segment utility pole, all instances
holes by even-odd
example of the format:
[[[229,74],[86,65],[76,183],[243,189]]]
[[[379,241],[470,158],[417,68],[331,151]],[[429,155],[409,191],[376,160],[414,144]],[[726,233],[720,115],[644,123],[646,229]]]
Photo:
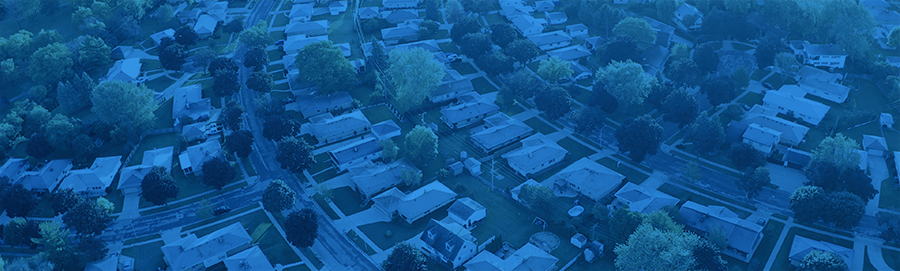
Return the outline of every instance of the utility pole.
[[[491,162],[491,187],[489,187],[489,192],[494,186],[494,182],[495,176],[494,178],[495,172],[495,168],[494,166],[495,162],[495,161],[492,157]]]

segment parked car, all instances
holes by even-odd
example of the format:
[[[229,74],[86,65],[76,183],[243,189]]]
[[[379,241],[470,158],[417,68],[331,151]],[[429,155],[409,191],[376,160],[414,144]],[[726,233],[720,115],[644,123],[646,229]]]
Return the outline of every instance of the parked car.
[[[136,82],[137,84],[144,83],[149,80],[148,79],[147,77],[139,77]]]
[[[454,62],[458,62],[463,60],[456,54],[452,53],[451,53],[447,53],[445,54],[451,63]]]
[[[220,206],[215,209],[214,210],[214,215],[218,216],[219,215],[230,212],[232,209],[228,206]]]
[[[285,41],[283,40],[279,40],[275,42],[275,45],[279,45],[279,46],[284,44]]]
[[[761,85],[767,89],[772,90],[774,90],[774,86],[769,83],[765,82]]]

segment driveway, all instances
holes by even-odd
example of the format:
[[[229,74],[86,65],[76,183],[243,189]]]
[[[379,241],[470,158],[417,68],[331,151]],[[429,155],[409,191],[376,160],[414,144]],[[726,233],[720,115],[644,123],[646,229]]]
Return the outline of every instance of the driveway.
[[[771,163],[767,163],[765,167],[770,171],[770,176],[773,183],[779,186],[779,190],[782,190],[791,193],[804,184],[807,180],[806,176],[799,170]]]

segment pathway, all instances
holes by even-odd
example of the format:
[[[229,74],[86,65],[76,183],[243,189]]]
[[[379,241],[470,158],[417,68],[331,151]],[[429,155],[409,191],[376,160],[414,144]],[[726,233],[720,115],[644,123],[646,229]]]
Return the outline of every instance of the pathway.
[[[788,231],[793,224],[793,219],[792,217],[787,220],[783,229],[771,253],[768,258],[768,260],[763,270],[772,270],[772,265],[773,265],[778,253],[786,238]]]
[[[868,168],[871,178],[872,184],[876,191],[880,192],[881,186],[881,182],[886,179],[890,178],[885,160],[883,156],[868,155],[867,159],[868,163]],[[875,215],[879,210],[880,197],[881,193],[877,193],[874,198],[868,201],[866,209],[866,215]]]

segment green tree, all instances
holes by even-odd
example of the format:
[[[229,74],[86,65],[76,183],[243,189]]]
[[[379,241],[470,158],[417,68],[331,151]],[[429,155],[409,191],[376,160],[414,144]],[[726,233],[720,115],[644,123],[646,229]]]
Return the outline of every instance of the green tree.
[[[759,195],[759,193],[765,187],[777,188],[777,186],[771,182],[770,174],[768,169],[763,167],[757,167],[754,171],[743,174],[737,181],[738,188],[746,192],[748,198],[753,198]]]
[[[799,271],[845,271],[849,270],[848,265],[838,256],[832,252],[820,250],[812,250],[805,256],[800,264]]]
[[[54,83],[70,77],[73,72],[74,61],[71,53],[62,43],[54,43],[39,49],[32,54],[31,61],[29,68],[29,72],[33,81],[39,84]]]
[[[542,51],[540,49],[535,43],[530,40],[526,39],[518,39],[509,43],[503,50],[505,54],[511,57],[515,60],[523,64],[529,62],[536,57],[540,55]]]
[[[782,71],[782,79],[785,79],[786,75],[792,77],[798,73],[800,68],[802,64],[798,62],[795,55],[791,53],[786,52],[782,52],[775,55],[775,63],[778,68]]]
[[[382,263],[382,268],[386,271],[426,271],[427,269],[425,255],[412,245],[406,242],[402,242],[396,246]]]
[[[192,27],[188,25],[182,25],[175,30],[174,39],[175,42],[182,45],[189,46],[196,44],[199,41],[200,37]]]
[[[742,170],[760,167],[765,165],[766,162],[764,154],[747,143],[740,143],[731,148],[728,156],[735,168]]]
[[[318,225],[318,221],[316,213],[312,209],[304,208],[299,211],[295,211],[289,214],[286,219],[284,229],[287,241],[289,241],[294,246],[303,248],[312,246],[317,235]]]
[[[838,168],[838,170],[842,171],[856,167],[859,165],[860,155],[854,151],[859,150],[859,144],[854,140],[839,133],[836,135],[831,137],[827,137],[821,141],[816,149],[812,152],[810,164],[816,161],[824,161],[834,163]],[[806,174],[810,174],[808,170]]]
[[[681,128],[697,120],[699,104],[694,96],[688,93],[684,89],[678,88],[673,91],[666,97],[662,103],[661,110],[663,114],[663,120],[678,124],[680,129]]]
[[[62,37],[57,30],[49,30],[41,29],[38,34],[34,36],[32,44],[33,48],[40,48],[55,43],[63,43],[66,41]]]
[[[110,216],[111,210],[108,205],[109,201],[101,197],[96,200],[86,200],[73,208],[63,215],[63,222],[70,227],[82,235],[100,235],[104,230],[108,228],[113,221]]]
[[[505,48],[509,44],[518,38],[518,33],[510,24],[503,22],[498,22],[490,25],[490,35],[491,41],[501,47]]]
[[[320,41],[308,45],[302,48],[297,55],[296,63],[300,76],[300,80],[312,83],[323,93],[332,93],[341,90],[347,89],[356,82],[356,74],[354,69],[348,60],[343,55],[342,51],[333,45],[332,41]]]
[[[511,73],[514,69],[513,63],[515,61],[500,51],[495,51],[487,53],[481,56],[476,59],[475,64],[489,75],[495,76],[501,74]]]
[[[228,96],[232,94],[240,91],[241,85],[236,71],[228,70],[217,70],[213,75],[214,79],[213,86],[212,86],[214,94],[219,97]]]
[[[50,144],[44,135],[40,133],[34,133],[26,142],[26,154],[31,157],[40,160],[42,160],[54,152],[56,150]]]
[[[704,153],[709,153],[715,151],[725,143],[725,132],[718,116],[709,117],[706,111],[700,113],[700,114],[689,128],[688,132],[687,139],[694,143],[697,152]]]
[[[475,59],[487,53],[493,49],[492,46],[491,41],[487,34],[483,33],[475,32],[477,33],[470,33],[463,36],[460,45],[460,51],[464,54],[470,58]]]
[[[646,74],[640,64],[628,60],[624,62],[613,61],[608,65],[598,70],[595,76],[599,82],[603,83],[610,94],[614,96],[620,105],[624,107],[641,104],[650,92],[652,85],[656,83],[655,78]]]
[[[401,171],[400,180],[402,180],[407,187],[413,187],[418,186],[421,182],[423,175],[421,171],[419,170],[410,170],[402,169]]]
[[[562,79],[570,77],[573,73],[573,71],[571,68],[571,64],[567,61],[561,60],[558,56],[553,56],[553,57],[542,60],[541,61],[538,69],[537,74],[551,83],[555,83]]]
[[[628,152],[628,157],[637,162],[641,162],[648,155],[652,155],[656,153],[661,140],[663,129],[656,121],[648,115],[642,115],[642,116],[626,120],[622,123],[622,127],[616,130],[615,136],[617,140],[617,146],[621,152]]]
[[[283,210],[293,208],[296,198],[296,193],[285,183],[279,179],[275,179],[270,182],[263,194],[262,201],[264,208],[270,212],[280,212]]]
[[[465,35],[472,33],[476,33],[480,31],[482,27],[477,20],[471,17],[466,16],[464,17],[459,17],[451,28],[450,33],[451,40],[456,44],[461,44]]]
[[[572,110],[572,103],[571,98],[568,92],[560,87],[555,86],[539,92],[535,96],[535,102],[537,109],[546,114],[549,119],[554,120],[560,118]]]
[[[76,251],[68,237],[69,233],[69,229],[62,229],[59,222],[44,222],[39,225],[40,231],[40,238],[32,238],[33,242],[44,246],[44,250],[38,255],[42,258],[54,264],[53,265],[55,270],[78,270],[83,269],[86,263],[81,257],[77,257]]]
[[[704,43],[696,48],[693,56],[693,60],[696,64],[697,68],[702,71],[708,73],[712,73],[716,71],[719,63],[720,57],[716,50],[711,43]]]
[[[754,50],[754,55],[756,58],[757,65],[759,69],[764,69],[767,67],[774,65],[774,56],[778,53],[780,45],[780,41],[774,39],[768,38],[764,38],[760,40],[760,41],[755,51]],[[770,5],[766,5],[767,7]]]
[[[222,110],[220,117],[220,121],[226,129],[233,131],[240,131],[243,127],[243,117],[245,109],[239,102],[235,100],[230,100]]]
[[[838,192],[827,193],[823,198],[823,205],[818,206],[821,210],[821,217],[825,222],[832,223],[839,228],[848,229],[858,226],[865,213],[865,202],[858,196],[849,192],[842,191]]]
[[[666,67],[663,72],[665,76],[675,82],[685,85],[693,85],[700,75],[698,65],[691,59],[679,59],[677,60],[666,62]]]
[[[161,4],[157,10],[157,18],[160,22],[165,23],[167,23],[171,21],[175,18],[175,12],[174,8],[170,5],[166,4]]]
[[[740,66],[732,73],[731,78],[732,80],[735,84],[737,88],[744,89],[748,86],[749,86],[750,76],[745,67],[744,66]]]
[[[243,59],[243,66],[249,68],[253,67],[255,71],[259,71],[268,66],[269,62],[268,52],[261,46],[256,46],[248,49],[245,53]]]
[[[791,209],[794,213],[794,217],[799,221],[807,223],[817,222],[823,210],[821,210],[824,203],[825,193],[821,187],[811,186],[801,186],[794,191],[790,197]]]
[[[268,24],[263,20],[259,20],[253,27],[245,29],[240,33],[239,38],[241,44],[247,47],[266,46],[272,44],[272,39],[268,32]],[[303,54],[301,52],[298,56]]]
[[[304,169],[309,169],[311,165],[315,164],[315,159],[312,152],[312,148],[305,140],[295,137],[285,136],[277,144],[278,147],[276,156],[276,160],[281,164],[281,168],[289,170],[294,173],[301,173]]]
[[[244,130],[238,130],[240,131],[235,131],[228,135],[226,138],[225,146],[228,151],[234,152],[237,157],[242,158],[248,158],[252,150],[252,145],[254,141],[253,135],[250,131]]]
[[[91,36],[86,36],[83,41],[82,41],[78,50],[78,63],[81,68],[87,71],[91,71],[110,62],[110,58],[111,48],[105,44],[103,40],[99,38]]]
[[[20,183],[12,186],[4,191],[0,202],[6,209],[7,216],[11,218],[16,217],[25,217],[38,206],[38,199],[35,192],[33,190],[25,189],[23,185]]]
[[[679,59],[686,59],[691,58],[691,48],[684,44],[679,43],[673,44],[672,47],[670,55],[670,59],[674,60]]]
[[[406,111],[421,104],[438,86],[441,82],[445,74],[443,65],[436,61],[431,53],[420,48],[412,49],[399,49],[390,51],[390,65],[386,72],[390,80],[394,87],[395,97],[397,101],[397,106],[402,111]]]
[[[388,138],[379,142],[382,148],[382,152],[381,157],[384,160],[388,162],[392,161],[398,156],[399,148],[392,139]]]
[[[24,62],[32,51],[34,34],[26,30],[19,30],[19,31],[5,39],[0,37],[0,51],[8,58],[12,58],[19,62]],[[23,0],[27,2],[31,0]]]
[[[65,213],[79,204],[84,201],[84,198],[76,193],[70,188],[58,190],[51,194],[51,206],[54,210],[57,215]]]
[[[460,0],[447,0],[444,6],[445,12],[445,16],[449,23],[456,23],[460,17],[464,15],[464,9],[459,1]]]
[[[145,175],[141,183],[141,197],[154,205],[165,205],[169,199],[175,199],[179,192],[179,188],[170,173],[165,167],[153,166],[150,172]]]
[[[76,75],[69,81],[57,83],[57,101],[59,101],[60,110],[67,112],[73,112],[89,106],[91,106],[91,94],[96,85],[95,81],[83,71],[80,76]]]
[[[668,270],[685,271],[690,270],[697,263],[692,254],[693,249],[700,243],[700,238],[692,233],[688,232],[676,232],[657,229],[646,223],[637,228],[633,234],[629,237],[627,243],[617,246],[614,250],[617,256],[615,262],[617,270]]]
[[[222,157],[216,157],[202,164],[201,169],[201,181],[207,185],[218,189],[222,189],[227,184],[235,180],[237,173],[231,165],[231,163],[227,161]]]
[[[575,131],[584,135],[590,135],[594,132],[599,130],[605,125],[606,115],[604,111],[598,106],[589,106],[581,109],[578,114],[577,118],[575,120]]]
[[[175,42],[172,38],[166,37],[160,42],[160,46],[159,60],[162,67],[167,70],[177,71],[182,69],[188,57],[188,50],[185,45]],[[220,78],[216,75],[216,79]]]
[[[614,35],[634,42],[640,50],[645,50],[655,43],[656,39],[656,34],[652,27],[647,22],[642,19],[634,17],[629,17],[620,21],[613,29]]]
[[[41,4],[40,1],[30,0],[0,0],[0,5],[9,12],[8,14],[16,16],[17,21],[21,22],[22,21],[34,18],[39,12],[41,8]]]
[[[896,47],[900,46],[900,26],[896,27],[894,27],[891,31],[888,37],[888,44],[886,44],[890,47]]]
[[[115,138],[121,141],[134,141],[139,135],[153,126],[155,117],[154,113],[158,106],[153,97],[153,92],[144,85],[139,85],[117,80],[102,82],[93,89],[91,93],[92,111],[100,121],[113,127],[112,133]]]
[[[539,210],[548,211],[550,208],[550,201],[554,198],[553,191],[549,188],[545,186],[541,185],[526,185],[521,188],[521,191],[518,196],[520,200],[525,202],[530,208]]]
[[[684,226],[675,222],[666,210],[658,210],[644,216],[642,223],[647,224],[659,230],[666,231],[676,232],[680,232],[684,231]]]
[[[10,246],[30,246],[34,244],[31,239],[31,238],[39,236],[38,231],[38,227],[34,221],[29,221],[22,217],[16,217],[12,219],[5,225],[3,233],[3,241]]]
[[[54,265],[42,257],[38,255],[35,256],[18,258],[8,263],[5,268],[6,271],[50,271],[54,269]]]
[[[737,92],[735,83],[733,79],[729,77],[714,77],[706,80],[700,87],[700,92],[706,94],[709,101],[712,105],[716,106],[724,103],[728,103],[737,97]]]
[[[660,18],[662,21],[667,22],[671,21],[673,19],[674,13],[677,8],[681,3],[677,0],[660,0],[655,2],[656,9],[657,13],[657,18]]]
[[[615,244],[622,244],[628,241],[629,236],[634,232],[636,228],[642,224],[643,220],[643,215],[640,213],[631,211],[627,205],[613,211],[609,220],[609,225],[610,237]]]
[[[246,82],[248,88],[258,92],[265,93],[271,91],[275,86],[272,75],[265,71],[262,70],[251,73]]]
[[[21,73],[15,63],[15,59],[10,58],[0,61],[0,83],[10,83],[14,82],[20,78]]]
[[[417,125],[409,132],[405,135],[406,149],[407,157],[416,164],[422,168],[438,156],[438,138],[432,129],[421,125]]]
[[[812,9],[819,6],[822,10],[815,17],[821,26],[816,28],[821,36],[833,41],[847,52],[852,60],[860,61],[868,59],[871,49],[871,30],[878,25],[873,16],[864,6],[852,1],[828,0],[830,1],[822,1],[820,5],[806,5]]]

